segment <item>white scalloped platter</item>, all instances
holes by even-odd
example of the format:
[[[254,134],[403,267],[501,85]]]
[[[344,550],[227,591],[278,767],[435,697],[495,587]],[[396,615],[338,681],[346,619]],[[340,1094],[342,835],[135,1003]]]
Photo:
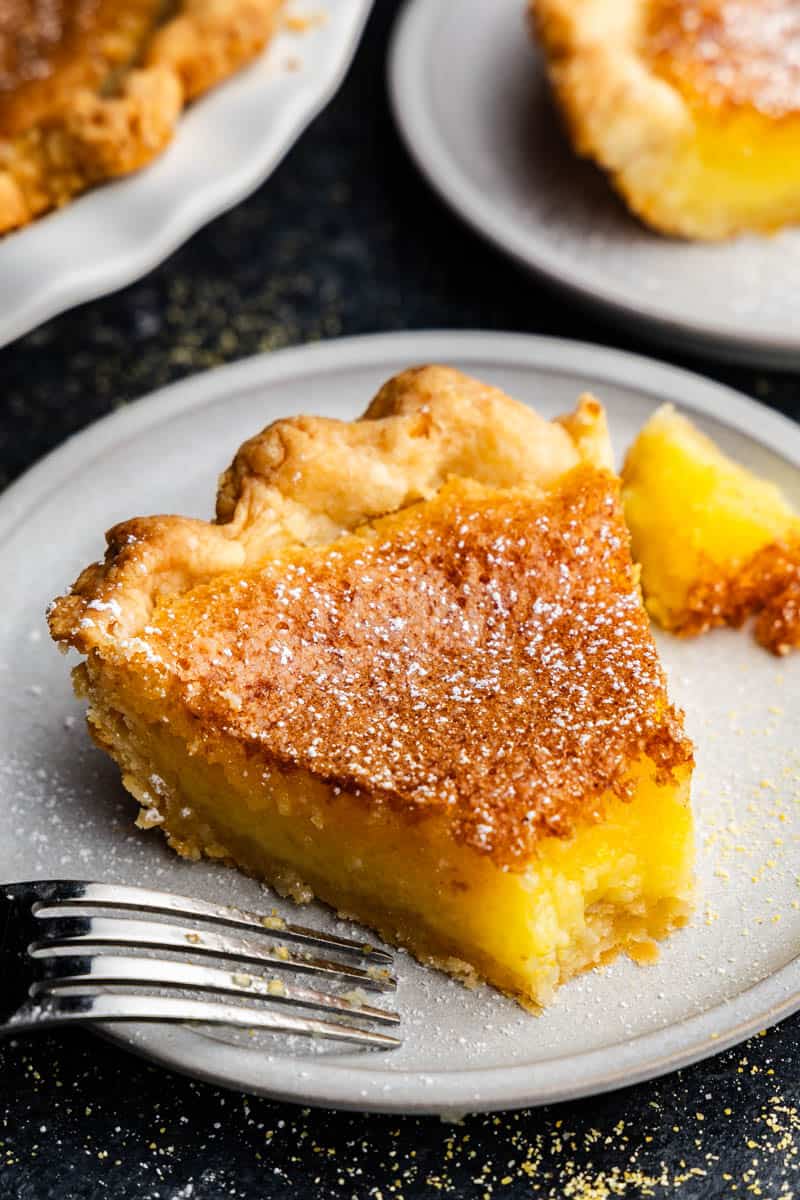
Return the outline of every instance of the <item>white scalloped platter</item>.
[[[298,915],[293,905],[264,894],[257,883],[223,866],[179,861],[158,832],[134,828],[135,805],[122,788],[115,767],[88,742],[81,704],[72,696],[68,666],[47,637],[44,606],[103,550],[103,529],[133,514],[171,511],[204,517],[212,512],[216,479],[242,440],[276,417],[301,412],[352,418],[386,378],[413,362],[449,362],[500,386],[550,416],[569,409],[580,391],[591,387],[606,403],[616,447],[621,452],[656,406],[667,400],[680,405],[738,459],[776,481],[800,505],[800,427],[727,389],[650,360],[568,342],[484,333],[409,333],[324,343],[257,358],[188,379],[89,427],[35,467],[0,499],[0,840],[0,881],[61,876],[150,885],[253,908],[275,904],[284,916]],[[698,831],[700,895],[694,921],[665,942],[658,964],[644,969],[624,959],[570,982],[541,1017],[532,1016],[488,987],[469,990],[400,952],[397,965],[404,1046],[392,1052],[356,1052],[305,1042],[210,1038],[188,1028],[108,1026],[106,1036],[169,1067],[237,1089],[313,1104],[388,1111],[452,1112],[524,1106],[600,1092],[670,1071],[728,1046],[800,1008],[800,656],[777,661],[743,632],[720,631],[692,642],[658,635],[673,695],[684,707],[699,759],[693,792]],[[311,904],[301,914],[306,924],[352,932],[321,905]]]
[[[23,229],[0,238],[0,347],[55,315],[127,285],[154,268],[202,226],[249,195],[266,179],[307,125],[335,93],[351,61],[373,0],[305,0],[290,4],[289,13],[309,15],[308,27],[301,32],[280,31],[260,58],[191,106],[182,116],[174,141],[162,156],[139,173],[96,189]]]

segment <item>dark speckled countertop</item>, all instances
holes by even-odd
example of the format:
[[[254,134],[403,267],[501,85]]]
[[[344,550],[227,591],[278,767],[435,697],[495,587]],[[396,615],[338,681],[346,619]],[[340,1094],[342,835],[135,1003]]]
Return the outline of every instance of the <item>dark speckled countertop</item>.
[[[156,1069],[88,1036],[75,1033],[0,1045],[0,1200],[209,1200],[301,1196],[354,1200],[454,1196],[604,1200],[609,1197],[800,1196],[800,1015],[731,1052],[673,1076],[597,1099],[541,1110],[467,1118],[461,1123],[304,1110],[217,1090]],[[645,351],[652,349],[618,327],[587,316],[484,246],[440,205],[414,171],[399,143],[385,101],[383,61],[395,3],[379,0],[345,87],[272,177],[250,200],[216,221],[143,281],[110,298],[75,310],[0,352],[0,484],[8,483],[42,455],[96,418],[168,382],[216,364],[282,346],[346,334],[426,327],[475,327],[555,334]],[[800,375],[772,374],[703,361],[685,363],[798,417]],[[683,363],[681,357],[655,349],[655,355]]]

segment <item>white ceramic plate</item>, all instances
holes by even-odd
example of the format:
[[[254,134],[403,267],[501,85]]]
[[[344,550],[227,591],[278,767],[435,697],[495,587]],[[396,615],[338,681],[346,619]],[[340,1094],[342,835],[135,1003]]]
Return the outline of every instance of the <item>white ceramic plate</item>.
[[[135,175],[98,188],[20,231],[0,239],[0,347],[61,312],[129,284],[155,267],[199,228],[250,194],[274,169],[295,140],[335,92],[347,70],[371,6],[370,0],[303,0],[288,11],[312,14],[316,18],[303,33],[280,32],[259,59],[191,106],[182,116],[173,144],[156,161]]]
[[[457,213],[501,249],[587,300],[608,307],[619,318],[645,326],[651,335],[685,349],[774,366],[800,365],[800,310],[796,302],[800,263],[800,230],[769,238],[747,237],[721,245],[694,244],[660,237],[631,218],[600,172],[572,155],[549,100],[542,67],[524,23],[525,0],[409,0],[395,31],[390,59],[390,91],[396,118],[410,150],[425,175]]]
[[[443,360],[471,371],[552,415],[570,408],[580,390],[593,387],[607,404],[616,447],[624,448],[657,404],[676,401],[739,458],[774,479],[800,504],[800,428],[731,391],[651,361],[574,343],[478,333],[411,333],[326,343],[257,358],[189,379],[92,426],[33,469],[0,500],[0,712],[0,880],[57,876],[140,882],[250,906],[266,902],[257,884],[221,866],[184,863],[168,851],[158,831],[140,832],[132,824],[135,806],[122,790],[115,769],[88,741],[64,661],[46,637],[44,605],[102,551],[102,529],[134,513],[162,511],[209,515],[215,480],[243,439],[277,416],[305,411],[347,418],[359,413],[382,380],[413,362]],[[721,1049],[800,1007],[798,876],[800,872],[800,656],[778,662],[745,635],[722,631],[692,643],[659,637],[675,698],[685,706],[699,755],[695,787],[701,890],[696,920],[666,943],[659,965],[641,969],[626,960],[572,982],[544,1015],[536,1019],[487,987],[472,991],[400,954],[398,1003],[403,1017],[404,1047],[392,1053],[357,1053],[299,1043],[212,1040],[188,1029],[109,1027],[109,1036],[171,1067],[233,1087],[313,1104],[395,1111],[465,1111],[535,1104],[605,1090],[665,1072]],[[304,912],[307,923],[340,927],[320,905]]]

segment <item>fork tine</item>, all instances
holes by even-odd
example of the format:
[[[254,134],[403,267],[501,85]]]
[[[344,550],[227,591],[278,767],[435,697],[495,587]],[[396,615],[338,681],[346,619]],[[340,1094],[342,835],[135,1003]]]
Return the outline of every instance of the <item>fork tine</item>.
[[[315,1008],[389,1024],[399,1024],[400,1018],[396,1012],[377,1008],[365,1003],[273,978],[227,971],[201,964],[142,957],[102,954],[97,956],[86,955],[79,958],[52,958],[44,961],[44,976],[33,985],[32,995],[53,995],[66,991],[86,990],[87,985],[132,985],[164,988],[175,987],[204,990]]]
[[[233,906],[224,906],[180,895],[138,887],[70,882],[65,881],[63,885],[54,884],[50,897],[35,904],[32,911],[50,916],[54,905],[88,909],[93,906],[167,915],[203,920],[237,929],[267,930],[271,937],[296,941],[320,948],[355,954],[375,962],[392,963],[392,955],[368,942],[360,942],[288,922],[275,914],[262,915]]]
[[[98,917],[44,916],[36,913],[41,935],[29,948],[31,955],[38,958],[64,952],[73,954],[80,953],[82,947],[112,945],[147,949],[178,950],[185,954],[213,955],[249,963],[264,964],[278,970],[291,970],[354,983],[371,991],[388,991],[396,987],[396,979],[387,973],[380,975],[348,964],[313,958],[290,956],[285,946],[275,948],[256,939],[156,922]]]
[[[6,1028],[7,1032],[20,1031],[59,1024],[72,1024],[114,1021],[199,1023],[228,1025],[251,1030],[260,1030],[316,1037],[360,1045],[387,1049],[399,1046],[401,1040],[391,1035],[315,1018],[297,1016],[264,1008],[248,1007],[213,1000],[203,1001],[178,997],[85,993],[47,996],[30,1002],[13,1017]]]

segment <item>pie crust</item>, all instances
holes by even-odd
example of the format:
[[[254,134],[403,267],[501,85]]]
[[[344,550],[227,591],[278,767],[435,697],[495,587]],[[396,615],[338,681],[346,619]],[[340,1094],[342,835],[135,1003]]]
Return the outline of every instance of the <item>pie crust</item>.
[[[165,5],[164,0],[52,0],[46,20],[33,0],[11,0],[0,15],[0,233],[23,226],[48,210],[62,206],[79,193],[99,183],[135,171],[155,158],[169,144],[184,106],[252,60],[270,40],[282,0],[182,0],[176,5]]]

